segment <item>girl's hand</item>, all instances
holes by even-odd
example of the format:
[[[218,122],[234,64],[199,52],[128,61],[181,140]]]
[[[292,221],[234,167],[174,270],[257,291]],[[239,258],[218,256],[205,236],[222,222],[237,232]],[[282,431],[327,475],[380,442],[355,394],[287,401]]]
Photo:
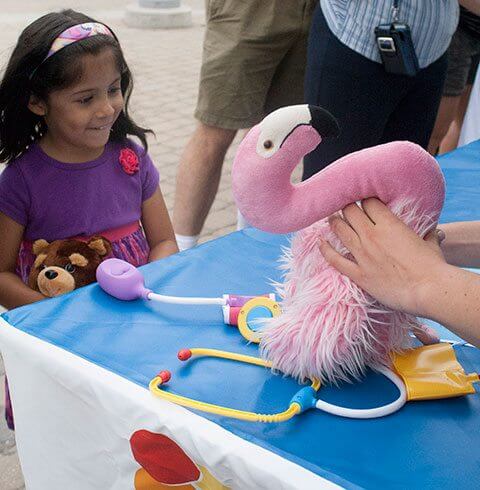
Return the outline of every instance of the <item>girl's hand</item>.
[[[447,265],[440,249],[439,242],[442,237],[436,231],[429,233],[425,239],[421,238],[398,218],[378,199],[372,198],[362,201],[362,208],[352,203],[343,209],[343,219],[338,214],[330,218],[331,228],[353,256],[355,261],[349,260],[334,250],[328,242],[320,242],[320,250],[329,263],[386,306],[417,315],[425,315],[427,306],[422,303],[422,298],[427,297],[424,293],[437,278],[437,273],[443,270]]]

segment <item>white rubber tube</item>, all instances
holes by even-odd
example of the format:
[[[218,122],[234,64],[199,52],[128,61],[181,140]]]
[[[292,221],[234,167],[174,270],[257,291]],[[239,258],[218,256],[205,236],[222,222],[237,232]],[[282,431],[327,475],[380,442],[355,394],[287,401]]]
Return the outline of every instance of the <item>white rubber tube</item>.
[[[399,390],[400,394],[397,400],[386,405],[380,407],[369,409],[353,409],[334,405],[319,399],[315,405],[318,409],[334,415],[348,418],[365,419],[384,417],[398,411],[406,403],[407,399],[406,388],[401,378],[389,369],[382,368],[377,370],[392,381],[396,385]]]
[[[187,297],[167,296],[151,292],[147,294],[148,300],[156,301],[158,302],[174,304],[186,304],[209,305],[226,305],[228,301],[224,298],[209,298]]]

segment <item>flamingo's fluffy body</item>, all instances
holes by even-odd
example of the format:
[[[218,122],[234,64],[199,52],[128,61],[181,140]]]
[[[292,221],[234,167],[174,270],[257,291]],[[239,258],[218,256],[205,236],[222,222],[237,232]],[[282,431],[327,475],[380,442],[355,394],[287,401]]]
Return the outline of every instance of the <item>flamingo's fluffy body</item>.
[[[330,229],[327,219],[323,219],[298,232],[292,239],[290,248],[285,249],[281,260],[285,275],[283,283],[276,284],[277,293],[281,299],[282,315],[265,321],[261,349],[262,355],[271,361],[273,368],[302,380],[313,375],[322,381],[335,383],[359,378],[367,366],[372,367],[390,364],[390,352],[399,351],[411,345],[410,331],[423,328],[415,316],[389,309],[375,300],[350,280],[328,264],[319,250],[318,241],[320,237],[330,242],[335,249],[346,256],[348,252]],[[420,215],[413,204],[406,202],[393,209],[394,213],[421,235],[425,234],[432,226],[432,218]]]
[[[318,237],[326,239],[345,256],[347,251],[331,231],[326,218],[351,203],[368,197],[378,197],[406,223],[422,236],[435,226],[444,202],[445,186],[443,177],[436,161],[420,147],[408,142],[395,142],[370,148],[345,156],[306,181],[295,185],[290,182],[290,175],[301,158],[318,145],[324,135],[313,128],[331,128],[330,116],[310,106],[294,106],[278,110],[249,132],[237,151],[232,174],[234,195],[239,209],[249,222],[263,230],[282,233],[301,230],[292,240],[291,249],[286,251],[282,259],[285,272],[285,283],[277,285],[282,301],[282,315],[266,322],[261,347],[263,355],[272,362],[273,368],[301,379],[312,376],[332,382],[359,377],[366,368],[389,364],[389,353],[409,346],[409,331],[423,328],[414,316],[391,310],[377,302],[352,282],[327,264],[318,248]]]

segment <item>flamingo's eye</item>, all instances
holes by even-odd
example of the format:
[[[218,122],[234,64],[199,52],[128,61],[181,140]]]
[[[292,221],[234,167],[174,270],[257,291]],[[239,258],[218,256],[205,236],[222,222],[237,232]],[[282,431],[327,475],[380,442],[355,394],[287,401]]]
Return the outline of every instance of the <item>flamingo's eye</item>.
[[[271,149],[273,146],[273,142],[271,140],[268,140],[264,141],[263,145],[265,149]]]

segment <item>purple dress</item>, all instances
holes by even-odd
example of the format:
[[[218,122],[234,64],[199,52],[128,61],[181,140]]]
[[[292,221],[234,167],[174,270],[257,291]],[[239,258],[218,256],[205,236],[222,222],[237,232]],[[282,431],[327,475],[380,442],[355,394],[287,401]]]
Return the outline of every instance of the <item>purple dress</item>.
[[[43,238],[49,241],[73,237],[87,239],[94,235],[103,235],[112,242],[112,255],[136,266],[146,264],[150,249],[140,224],[142,203],[153,195],[159,185],[159,174],[147,153],[139,146],[127,139],[122,143],[112,141],[106,145],[104,153],[94,161],[72,164],[60,162],[48,157],[36,143],[23,155],[9,164],[0,176],[0,211],[25,227],[24,236],[17,259],[16,273],[26,283],[35,258],[31,248],[34,240]],[[6,418],[9,428],[14,429],[12,405],[6,380]]]

